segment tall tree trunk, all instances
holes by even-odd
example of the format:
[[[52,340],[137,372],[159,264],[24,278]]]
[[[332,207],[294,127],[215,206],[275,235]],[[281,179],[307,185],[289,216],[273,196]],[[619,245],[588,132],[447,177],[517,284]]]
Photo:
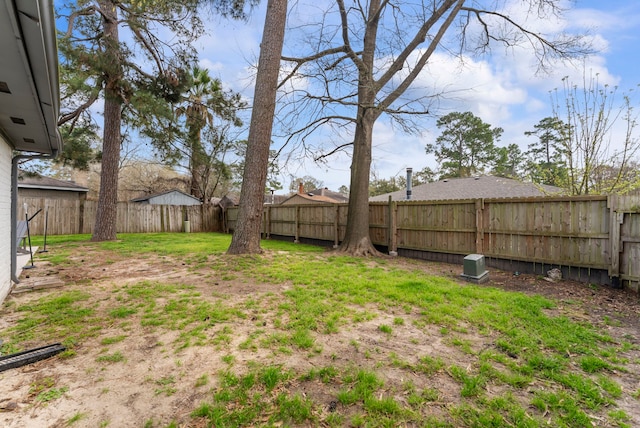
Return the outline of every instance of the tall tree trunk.
[[[358,64],[359,75],[358,100],[358,108],[351,168],[349,207],[345,238],[341,244],[339,250],[357,256],[380,255],[371,242],[369,227],[369,184],[372,152],[373,127],[380,114],[376,107],[376,86],[373,74],[376,48],[376,38],[378,29],[380,0],[371,0],[370,2],[361,60]]]
[[[349,205],[345,238],[341,244],[339,250],[357,256],[380,255],[371,242],[369,227],[369,178],[372,159],[372,144],[373,126],[375,122],[375,110],[360,108],[362,117],[357,123],[354,138],[354,146],[351,170]]]
[[[262,221],[263,206],[270,148],[276,95],[285,28],[287,7],[287,0],[268,0],[267,9],[259,60],[249,134],[248,138],[238,217],[228,254],[253,254],[261,252],[260,243],[260,232]]]
[[[122,117],[121,108],[120,84],[122,77],[122,68],[120,60],[117,9],[111,0],[99,2],[103,16],[103,24],[105,35],[105,56],[111,61],[111,65],[107,70],[105,80],[104,123],[101,179],[94,231],[92,241],[116,240],[118,178],[121,142],[121,121]]]

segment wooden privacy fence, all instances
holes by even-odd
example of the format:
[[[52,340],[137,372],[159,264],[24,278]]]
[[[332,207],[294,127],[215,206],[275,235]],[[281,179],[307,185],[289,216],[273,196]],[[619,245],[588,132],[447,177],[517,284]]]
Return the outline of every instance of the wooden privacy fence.
[[[184,220],[188,220],[191,232],[208,232],[221,231],[220,207],[208,205],[190,206],[156,205],[127,202],[119,202],[117,209],[117,233],[128,233],[180,232],[184,230]],[[45,231],[45,219],[47,228],[47,234],[52,235],[88,233],[92,233],[95,223],[97,201],[90,201],[55,199],[51,199],[35,197],[20,197],[18,205],[18,220],[24,220],[25,216],[24,206],[26,202],[29,217],[33,216],[38,210],[43,209],[30,223],[30,231],[32,235],[42,235]]]
[[[398,255],[436,260],[461,262],[465,255],[476,253],[485,255],[491,266],[527,272],[544,273],[552,267],[561,267],[564,277],[602,283],[616,283],[623,281],[637,292],[640,281],[640,196],[586,196],[582,197],[568,197],[489,199],[433,201],[396,201],[385,203],[369,203],[370,236],[374,244]],[[272,235],[290,237],[294,240],[320,241],[336,245],[344,239],[348,209],[347,205],[332,205],[265,206],[263,233],[268,237]],[[237,216],[237,208],[230,208],[226,214],[225,230],[233,230]]]

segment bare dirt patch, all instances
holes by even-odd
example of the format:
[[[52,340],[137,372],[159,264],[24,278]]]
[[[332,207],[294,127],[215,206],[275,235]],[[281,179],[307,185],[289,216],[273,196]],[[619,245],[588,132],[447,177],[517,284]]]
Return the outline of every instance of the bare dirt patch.
[[[470,356],[446,343],[437,326],[415,326],[420,314],[392,308],[384,311],[374,306],[366,309],[372,314],[371,319],[341,327],[337,333],[317,335],[314,349],[290,353],[271,347],[253,346],[250,340],[258,331],[278,331],[274,309],[292,284],[264,284],[241,277],[221,279],[227,274],[204,265],[196,267],[171,257],[146,257],[133,259],[92,250],[72,256],[76,264],[71,267],[53,267],[40,260],[35,268],[23,274],[23,286],[50,277],[62,281],[62,287],[10,295],[5,305],[14,308],[34,300],[63,291],[79,290],[90,294],[88,305],[105,315],[117,302],[117,290],[128,284],[136,284],[142,281],[189,285],[205,299],[245,308],[247,316],[208,325],[204,331],[208,345],[175,349],[180,330],[155,329],[152,325],[141,326],[138,317],[122,324],[105,316],[100,332],[77,343],[72,358],[56,357],[0,373],[0,425],[4,427],[118,427],[165,426],[173,421],[178,426],[204,426],[204,422],[189,415],[200,403],[209,399],[218,381],[216,375],[230,367],[241,370],[254,363],[280,365],[298,373],[329,366],[384,367],[386,393],[401,402],[407,398],[401,386],[409,381],[418,388],[434,387],[442,392],[437,400],[429,404],[428,414],[438,417],[446,415],[449,407],[460,403],[460,385],[444,372],[427,378],[418,373],[401,370],[402,362],[415,363],[420,356],[443,357],[448,363],[465,367],[473,362]],[[551,283],[534,276],[491,270],[489,286],[544,296],[559,302],[555,310],[576,320],[601,327],[612,337],[626,340],[637,346],[624,356],[632,362],[629,372],[612,374],[627,392],[640,390],[640,337],[640,302],[636,294],[568,281]],[[351,409],[336,404],[337,387],[313,380],[295,382],[293,389],[321,404],[319,419],[330,412],[341,412],[348,416]],[[432,274],[447,276],[465,286],[459,277],[461,266],[393,259],[390,263],[406,264]],[[618,404],[631,417],[630,426],[640,426],[639,401],[628,398]],[[0,330],[14,325],[22,314],[5,308],[0,318]],[[464,336],[474,350],[487,346],[491,338],[471,332]],[[49,400],[38,399],[39,384],[45,384],[60,392],[60,397]],[[123,340],[106,346],[104,338],[126,336]],[[379,325],[394,325],[392,334],[382,332]],[[104,359],[120,354],[124,361]],[[404,322],[394,324],[395,318],[402,318]],[[41,346],[36,337],[32,346]],[[603,418],[601,426],[611,426]]]

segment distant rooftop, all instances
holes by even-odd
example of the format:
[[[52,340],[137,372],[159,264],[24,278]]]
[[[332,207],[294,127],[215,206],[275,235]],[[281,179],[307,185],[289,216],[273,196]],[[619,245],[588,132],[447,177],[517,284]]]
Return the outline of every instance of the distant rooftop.
[[[88,188],[79,185],[72,181],[67,181],[39,175],[28,175],[24,173],[20,173],[18,180],[18,188],[44,189],[49,190],[75,191],[78,192],[89,192]]]
[[[191,195],[181,191],[177,189],[173,189],[164,191],[157,193],[144,196],[132,199],[131,198],[131,202],[143,202],[148,201],[151,199],[160,197],[165,195],[176,194],[198,202],[198,203],[202,203],[199,199]]]
[[[332,191],[325,187],[307,192],[304,192],[301,184],[297,193],[295,193],[285,199],[281,204],[293,204],[296,200],[300,201],[300,199],[312,202],[325,203],[347,203],[349,199],[347,195]]]
[[[492,176],[478,176],[480,177],[457,178],[445,179],[435,182],[419,185],[412,188],[411,200],[452,200],[488,198],[541,197],[562,194],[564,189],[558,187],[524,182],[512,179]],[[394,201],[407,200],[406,189],[372,197],[368,200],[381,202],[388,201],[390,195]]]

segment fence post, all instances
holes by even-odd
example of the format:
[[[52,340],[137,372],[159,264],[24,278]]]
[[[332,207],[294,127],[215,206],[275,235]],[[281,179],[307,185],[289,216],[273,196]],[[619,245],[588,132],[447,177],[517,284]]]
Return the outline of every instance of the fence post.
[[[271,206],[267,206],[266,213],[266,218],[265,231],[266,239],[270,239],[271,221]]]
[[[85,207],[86,195],[82,195],[79,200],[78,209],[78,234],[83,234],[84,232],[84,223]]]
[[[295,230],[294,243],[299,243],[299,225],[300,227],[299,212],[300,208],[298,204],[295,207]]]
[[[620,245],[620,229],[624,219],[624,212],[617,212],[618,204],[618,195],[607,195],[607,206],[609,210],[609,231],[610,253],[609,277],[618,277],[620,273],[620,253],[622,249]]]
[[[483,213],[484,209],[484,199],[477,199],[475,202],[476,229],[476,254],[483,254],[484,228],[484,217]]]
[[[392,196],[389,196],[388,203],[388,217],[389,221],[388,226],[388,253],[393,256],[397,256],[397,202],[392,200]]]
[[[339,221],[340,205],[336,204],[334,214],[334,243],[333,247],[334,249],[338,248],[339,244]]]

